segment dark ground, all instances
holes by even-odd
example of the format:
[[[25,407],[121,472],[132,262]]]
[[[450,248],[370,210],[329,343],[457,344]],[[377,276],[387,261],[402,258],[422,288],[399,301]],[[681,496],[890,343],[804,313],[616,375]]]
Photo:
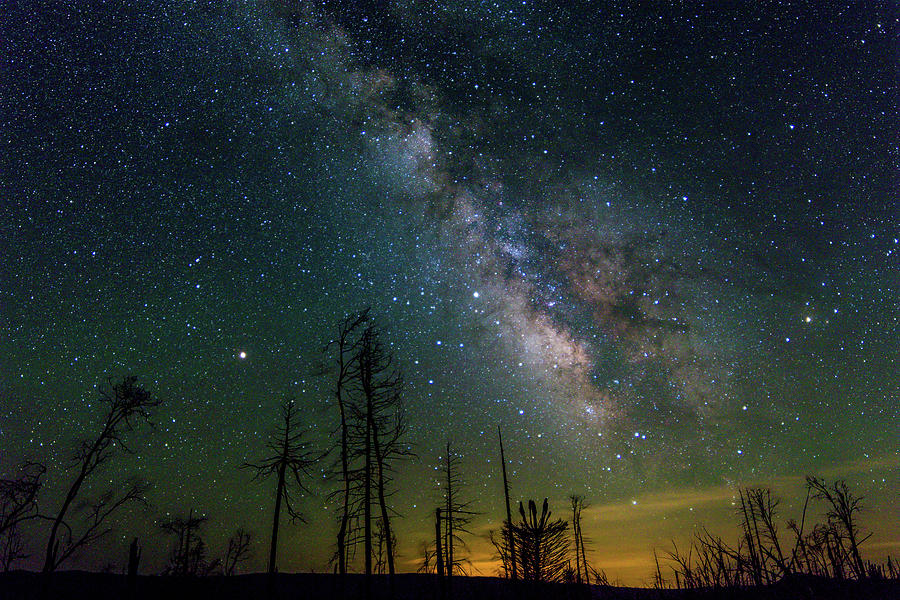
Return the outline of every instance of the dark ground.
[[[502,579],[483,577],[456,577],[453,583],[453,600],[536,600],[540,599],[585,600],[711,600],[715,599],[756,600],[807,599],[840,600],[900,600],[900,581],[838,581],[807,577],[801,577],[768,587],[723,590],[665,591],[645,589],[591,586],[590,595],[585,588],[565,585],[515,586]],[[56,573],[47,589],[38,573],[18,571],[0,575],[0,600],[64,599],[69,600],[176,600],[183,598],[202,600],[247,600],[266,597],[266,577],[261,574],[243,575],[225,578],[220,576],[190,579],[158,576],[139,576],[133,593],[129,591],[124,575],[72,571]],[[359,575],[349,575],[343,583],[338,577],[326,574],[279,574],[277,581],[275,600],[336,600],[364,598],[364,578]],[[434,576],[410,574],[397,575],[392,590],[385,576],[374,577],[373,600],[451,600],[440,588]]]

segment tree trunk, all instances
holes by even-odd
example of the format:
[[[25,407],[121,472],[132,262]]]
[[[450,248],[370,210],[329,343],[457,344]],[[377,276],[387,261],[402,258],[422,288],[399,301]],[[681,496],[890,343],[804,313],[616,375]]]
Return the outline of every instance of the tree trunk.
[[[582,583],[579,538],[577,514],[573,514],[573,530],[575,545],[576,571],[576,583]]]
[[[443,550],[441,540],[441,509],[436,507],[435,516],[435,532],[436,548],[435,552],[436,558],[436,567],[437,573],[440,578],[444,578],[444,563]]]
[[[65,515],[76,497],[87,475],[87,466],[92,459],[96,443],[82,465],[82,469],[70,488],[58,513],[53,522],[47,544],[44,564],[41,572],[48,573],[54,571],[57,565],[57,556],[59,547],[59,543],[57,539],[58,531],[64,520]]]
[[[378,436],[378,430],[376,426],[373,431],[373,438],[376,461],[377,473],[377,492],[383,526],[383,536],[387,543],[387,556],[388,572],[391,577],[395,574],[392,537],[388,510],[386,505],[384,473],[384,466],[385,456],[382,455]]]
[[[340,412],[341,428],[341,458],[342,476],[344,484],[343,505],[339,530],[337,535],[338,569],[340,575],[346,575],[346,536],[349,519],[349,508],[350,486],[348,451],[348,434],[345,410],[342,397],[340,383],[338,387],[337,398]]]
[[[585,583],[590,584],[590,574],[588,570],[588,564],[586,560],[585,546],[583,538],[580,516],[580,512],[579,515],[578,533],[582,557],[581,563],[583,567],[584,573]]]
[[[365,586],[366,598],[372,598],[372,539],[371,516],[372,467],[373,403],[371,385],[371,373],[365,363],[365,351],[360,355],[360,374],[366,401],[366,407],[365,416],[366,420],[364,448],[364,479],[363,483],[364,489],[363,507],[364,513],[364,544],[366,581]]]
[[[506,464],[501,431],[498,425],[498,435],[500,447],[502,470],[504,488],[506,511],[506,526],[504,534],[507,539],[509,558],[511,566],[511,576],[513,580],[517,580],[517,567],[515,541],[512,532],[512,524]]]
[[[279,526],[281,504],[284,491],[285,479],[286,462],[284,460],[279,467],[277,489],[274,511],[268,566],[268,574],[270,578],[275,574],[276,567],[277,542]]]
[[[448,442],[446,447],[447,455],[447,502],[445,519],[446,525],[446,549],[447,555],[446,568],[448,580],[448,585],[452,578],[454,567],[454,557],[453,548],[454,544],[453,535],[453,505],[452,484],[450,454],[450,443]]]

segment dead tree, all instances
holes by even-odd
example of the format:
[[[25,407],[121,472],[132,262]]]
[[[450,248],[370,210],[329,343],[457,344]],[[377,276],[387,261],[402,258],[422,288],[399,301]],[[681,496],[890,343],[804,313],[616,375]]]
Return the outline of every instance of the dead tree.
[[[20,466],[16,475],[11,478],[0,479],[0,537],[9,529],[14,528],[23,520],[33,515],[37,509],[37,495],[42,485],[41,478],[46,472],[46,467],[41,463],[26,461]]]
[[[331,494],[330,499],[339,498],[341,508],[337,537],[336,561],[338,573],[345,573],[349,562],[359,544],[363,547],[365,574],[372,574],[376,548],[374,544],[375,526],[380,528],[379,539],[384,540],[379,553],[388,573],[395,574],[395,535],[389,501],[392,494],[393,474],[396,462],[414,455],[403,441],[407,428],[402,402],[403,380],[393,355],[381,341],[381,332],[373,322],[367,309],[343,319],[337,337],[326,348],[326,352],[332,352],[335,392],[340,420],[340,473],[341,489]]]
[[[18,524],[14,524],[6,529],[0,537],[0,564],[3,572],[9,572],[13,564],[22,559],[26,559],[30,556],[24,552],[24,546],[21,533],[18,528]]]
[[[501,555],[505,554],[508,555],[508,561],[504,561],[506,576],[510,577],[514,580],[518,580],[518,572],[514,539],[511,531],[512,521],[506,463],[501,431],[498,424],[498,437],[500,449],[504,492],[506,513],[506,520],[503,525],[502,534],[505,540],[505,551],[501,551]]]
[[[247,560],[251,557],[250,543],[252,535],[241,527],[229,538],[223,564],[223,572],[225,576],[231,576],[235,574],[238,564]]]
[[[583,536],[581,524],[582,516],[582,512],[587,506],[583,496],[577,495],[571,495],[570,499],[572,511],[572,521],[574,548],[576,568],[576,583],[590,583],[590,569],[586,559],[585,541]]]
[[[744,530],[752,531],[761,566],[767,577],[768,582],[775,581],[775,576],[773,571],[777,569],[778,576],[785,577],[791,573],[791,568],[786,559],[779,540],[776,522],[777,507],[780,501],[777,497],[773,496],[768,488],[748,488],[739,491],[743,508],[742,512],[746,520],[748,516],[752,522],[743,524]]]
[[[340,493],[341,509],[337,539],[336,555],[339,575],[346,574],[348,555],[348,535],[350,535],[353,476],[351,472],[349,406],[351,393],[358,376],[358,355],[360,339],[358,333],[368,319],[369,308],[344,318],[340,326],[337,338],[325,346],[324,353],[334,352],[335,398],[339,412],[340,450],[340,479],[342,486]]]
[[[109,491],[89,505],[89,523],[82,535],[75,535],[66,518],[84,483],[102,466],[106,464],[120,452],[133,453],[132,448],[126,442],[126,435],[142,422],[149,423],[151,410],[159,405],[159,401],[137,383],[137,377],[127,376],[122,382],[100,390],[100,402],[107,407],[99,433],[92,439],[82,441],[74,457],[72,466],[77,472],[53,520],[47,542],[43,572],[48,573],[52,572],[79,548],[96,540],[108,533],[105,523],[109,517],[125,504],[142,500],[146,485],[134,482],[120,497]]]
[[[357,476],[357,495],[361,497],[361,503],[356,505],[362,524],[366,597],[371,597],[374,549],[373,544],[373,507],[379,511],[377,521],[383,532],[383,538],[389,542],[384,546],[387,569],[393,586],[395,543],[395,536],[391,521],[391,511],[388,505],[391,489],[393,464],[398,460],[412,455],[411,450],[400,441],[406,432],[402,403],[403,380],[392,353],[381,343],[379,329],[370,323],[361,333],[357,357],[356,400],[350,403],[352,418],[350,442],[350,454],[354,463],[360,466]]]
[[[131,597],[135,597],[136,593],[137,583],[138,569],[142,555],[142,549],[139,544],[139,540],[135,536],[129,546],[129,550],[126,575],[126,587]]]
[[[464,548],[465,544],[460,534],[465,533],[471,534],[467,527],[476,513],[471,508],[471,502],[461,500],[461,489],[464,485],[460,471],[460,457],[452,451],[449,440],[446,445],[446,459],[443,466],[442,481],[438,483],[443,486],[443,514],[442,518],[443,532],[443,549],[444,553],[443,562],[446,576],[452,579],[455,572],[464,573],[463,565],[467,563],[456,552],[457,547]]]
[[[432,574],[435,572],[435,566],[434,561],[435,557],[435,553],[430,543],[426,541],[421,541],[419,545],[419,550],[422,560],[417,569],[417,573]]]
[[[355,359],[357,364],[355,378],[347,389],[347,406],[349,415],[348,455],[350,462],[351,499],[351,520],[359,519],[362,524],[362,537],[366,575],[372,574],[374,521],[376,517],[372,510],[378,510],[377,519],[383,528],[385,541],[396,538],[391,522],[392,512],[387,502],[392,494],[393,468],[398,461],[413,456],[410,447],[402,442],[407,430],[402,401],[403,380],[392,353],[381,343],[379,330],[371,323],[361,331]],[[389,575],[395,574],[393,542],[385,546],[385,561]]]
[[[267,444],[270,454],[256,463],[245,463],[244,467],[255,470],[254,480],[264,480],[274,475],[276,479],[275,502],[267,572],[269,576],[270,591],[276,569],[277,545],[282,503],[293,521],[305,522],[297,507],[296,494],[309,492],[304,482],[312,477],[310,469],[321,457],[309,450],[300,426],[298,409],[291,398],[281,404],[281,423]],[[293,491],[291,487],[296,487],[298,491]]]
[[[388,540],[386,556],[389,575],[395,575],[396,536],[391,525],[391,516],[387,501],[391,493],[390,487],[393,481],[392,475],[393,465],[396,461],[406,459],[413,455],[409,447],[403,445],[402,440],[408,430],[400,396],[402,382],[398,379],[394,379],[390,394],[382,397],[375,405],[375,412],[373,434],[373,446],[376,470],[376,487],[384,540]]]
[[[112,529],[107,524],[110,517],[122,507],[128,504],[135,503],[147,505],[145,495],[149,488],[147,483],[139,479],[131,480],[123,492],[108,490],[96,498],[82,504],[83,518],[83,530],[76,536],[68,524],[62,523],[66,530],[65,535],[66,544],[60,549],[59,545],[56,546],[55,559],[56,565],[54,569],[67,560],[79,549],[89,546],[109,534]]]
[[[442,529],[441,525],[442,519],[440,506],[435,511],[435,549],[436,571],[437,575],[443,578],[445,574],[444,558],[442,544]]]
[[[46,472],[46,467],[41,463],[26,461],[18,469],[14,477],[0,479],[0,561],[4,572],[9,571],[14,562],[28,557],[24,550],[19,523],[37,516],[37,495],[42,485],[41,478]]]
[[[512,571],[512,567],[510,553],[510,546],[509,541],[512,536],[511,531],[504,522],[502,528],[498,531],[492,529],[488,531],[488,540],[494,548],[496,553],[494,557],[499,561],[501,567],[497,574],[508,579]]]
[[[209,562],[207,558],[207,547],[201,536],[202,528],[209,518],[205,516],[195,515],[192,508],[187,516],[178,516],[160,523],[160,528],[166,533],[175,538],[164,574],[183,577],[193,577],[207,575],[220,565],[218,559]]]
[[[860,505],[862,498],[853,495],[845,481],[841,480],[835,481],[831,487],[827,486],[823,479],[807,476],[806,480],[807,486],[813,493],[814,498],[827,501],[830,506],[826,514],[835,535],[834,542],[837,546],[835,553],[842,552],[847,554],[851,572],[858,580],[866,577],[866,568],[859,552],[859,546],[869,538],[871,534],[862,535],[856,518],[861,509]]]

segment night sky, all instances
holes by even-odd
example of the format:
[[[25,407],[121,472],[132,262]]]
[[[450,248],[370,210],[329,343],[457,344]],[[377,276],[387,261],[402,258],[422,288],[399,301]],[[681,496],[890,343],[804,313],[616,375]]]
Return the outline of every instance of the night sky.
[[[900,551],[900,379],[898,375],[898,17],[896,3],[687,3],[681,8],[622,2],[378,2],[12,2],[0,7],[0,473],[31,457],[50,465],[41,508],[56,509],[75,441],[97,429],[97,384],[132,373],[161,400],[156,431],[132,436],[138,454],[116,462],[92,485],[94,493],[135,473],[152,481],[151,510],[124,513],[113,535],[69,567],[122,565],[132,536],[142,537],[145,570],[161,570],[169,545],[153,523],[191,508],[210,516],[205,538],[216,554],[232,530],[242,526],[258,534],[251,570],[264,569],[273,491],[238,466],[261,456],[281,400],[292,395],[303,405],[312,436],[324,448],[338,419],[329,378],[316,375],[342,317],[370,305],[405,374],[410,443],[419,457],[402,468],[395,499],[401,570],[415,570],[439,495],[433,479],[447,439],[459,450],[468,496],[480,512],[469,540],[471,561],[487,575],[496,573],[484,534],[504,517],[495,427],[503,428],[514,500],[549,497],[554,513],[566,517],[569,493],[586,495],[585,533],[594,543],[593,564],[626,584],[649,581],[653,548],[687,538],[700,523],[736,540],[733,499],[739,485],[766,484],[783,498],[782,521],[800,516],[803,474],[846,479],[864,500],[869,558]],[[324,499],[335,483],[321,479],[302,507],[311,524],[285,527],[279,568],[325,570],[334,542],[336,512]]]

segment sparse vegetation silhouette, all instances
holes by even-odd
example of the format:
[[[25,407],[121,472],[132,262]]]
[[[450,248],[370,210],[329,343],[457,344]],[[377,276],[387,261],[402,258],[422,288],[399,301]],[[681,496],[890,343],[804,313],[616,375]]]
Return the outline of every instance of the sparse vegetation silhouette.
[[[136,376],[126,376],[121,382],[100,388],[100,402],[105,408],[99,431],[94,438],[81,441],[74,455],[71,466],[75,473],[56,515],[51,518],[51,527],[46,544],[43,572],[49,573],[55,570],[78,550],[102,538],[111,531],[107,525],[109,518],[125,505],[135,502],[143,503],[148,485],[144,482],[135,478],[121,491],[109,489],[94,499],[86,501],[81,531],[76,531],[74,524],[66,520],[80,495],[83,485],[101,468],[121,453],[134,453],[126,436],[141,424],[150,424],[151,412],[161,403],[146,390],[138,384]]]
[[[890,557],[884,565],[866,563],[862,560],[859,547],[872,534],[864,534],[859,526],[857,516],[861,510],[861,498],[852,493],[844,480],[838,480],[829,485],[821,478],[806,476],[807,492],[799,524],[793,520],[786,521],[790,536],[779,532],[777,510],[781,500],[765,487],[742,488],[738,490],[741,537],[734,546],[702,527],[685,548],[681,550],[675,542],[665,554],[672,579],[668,580],[655,552],[656,570],[654,581],[656,587],[674,587],[680,589],[720,589],[769,586],[798,577],[810,576],[839,581],[849,579],[855,580],[897,578],[895,567]],[[816,524],[806,533],[811,499],[824,502],[826,522]],[[786,546],[786,538],[790,538],[790,544]]]
[[[210,574],[218,568],[221,562],[217,559],[209,559],[207,546],[201,535],[203,527],[208,520],[208,516],[200,515],[195,515],[192,508],[187,515],[176,516],[160,523],[160,529],[168,535],[174,538],[167,563],[163,574],[182,577],[196,577]]]

